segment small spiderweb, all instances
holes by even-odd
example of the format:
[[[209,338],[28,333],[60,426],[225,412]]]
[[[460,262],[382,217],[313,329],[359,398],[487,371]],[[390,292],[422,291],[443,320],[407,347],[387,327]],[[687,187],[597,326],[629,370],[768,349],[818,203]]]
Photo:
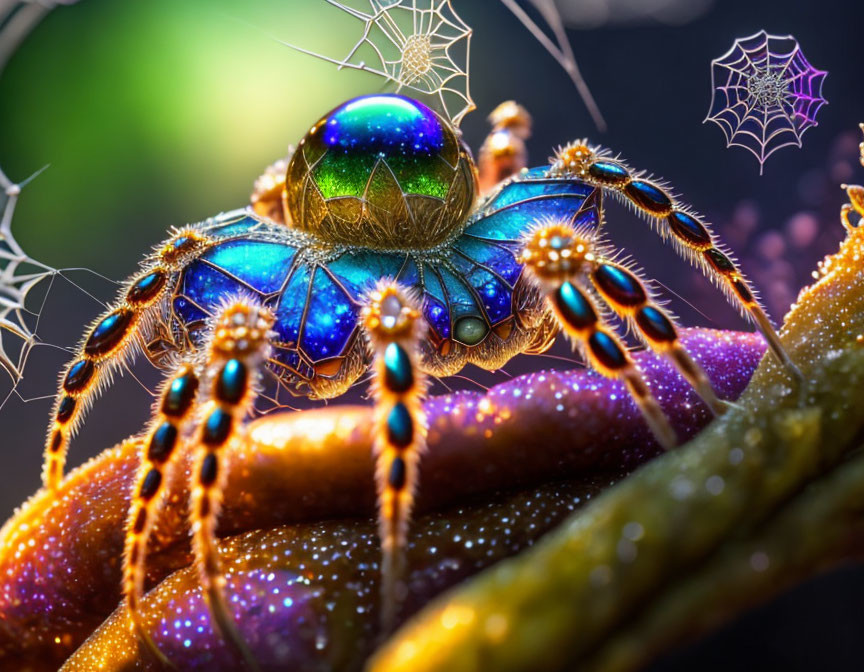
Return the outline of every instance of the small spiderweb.
[[[15,240],[12,231],[12,221],[19,196],[23,187],[37,176],[32,176],[20,184],[14,184],[0,168],[0,365],[16,383],[21,379],[25,362],[37,339],[31,327],[37,316],[26,307],[30,292],[45,279],[56,274],[56,270],[29,257]],[[13,52],[30,31],[52,7],[54,3],[48,1],[40,3],[8,3],[0,8],[0,73]]]
[[[362,22],[362,31],[357,41],[343,59],[332,58],[283,42],[288,47],[345,68],[357,69],[377,75],[396,85],[397,92],[405,89],[435,97],[442,111],[457,127],[465,115],[476,108],[470,94],[468,72],[472,29],[455,13],[450,0],[370,0],[347,2],[325,1]]]
[[[14,212],[21,190],[35,175],[22,184],[13,184],[0,169],[0,212],[0,307],[0,365],[16,382],[21,378],[24,364],[31,349],[36,342],[36,337],[29,325],[36,316],[26,308],[29,293],[45,279],[56,274],[56,270],[33,259],[26,254],[14,238],[11,227]],[[19,341],[20,345],[16,355],[11,352],[9,340],[10,336]]]
[[[764,30],[749,37],[736,40],[731,49],[721,57],[712,61],[712,103],[705,122],[712,121],[719,125],[726,136],[727,146],[741,146],[754,154],[760,163],[760,175],[768,157],[776,151],[790,145],[801,147],[803,132],[817,124],[815,117],[822,105],[827,102],[822,95],[822,86],[827,73],[813,68],[805,57],[794,37],[769,35]]]

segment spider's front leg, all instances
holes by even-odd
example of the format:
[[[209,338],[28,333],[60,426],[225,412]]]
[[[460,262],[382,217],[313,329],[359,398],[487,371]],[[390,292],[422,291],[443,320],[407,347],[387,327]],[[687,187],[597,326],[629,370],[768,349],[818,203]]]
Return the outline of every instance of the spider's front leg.
[[[672,238],[677,252],[682,256],[697,262],[702,271],[722,288],[731,302],[750,318],[761,332],[778,361],[783,364],[801,381],[802,375],[797,366],[791,361],[774,328],[755,296],[749,282],[710,229],[709,225],[676,200],[663,186],[632,172],[624,162],[610,157],[602,150],[588,146],[583,140],[566,146],[559,151],[552,165],[552,173],[564,176],[570,175],[618,194],[656,224],[661,235]]]
[[[531,137],[532,125],[532,118],[525,108],[513,101],[506,101],[497,106],[488,117],[492,129],[480,148],[478,166],[478,185],[482,196],[488,193],[497,185],[504,180],[514,175],[527,166],[527,149],[524,141]]]
[[[667,450],[676,446],[677,438],[669,422],[621,340],[607,326],[597,305],[583,281],[585,273],[595,259],[590,239],[567,225],[549,222],[541,224],[526,237],[521,258],[536,285],[545,294],[548,305],[563,330],[595,370],[606,377],[621,379],[639,407],[649,427],[660,445]]]
[[[596,230],[586,229],[581,231],[568,224],[552,224],[538,226],[526,240],[522,255],[523,261],[533,268],[534,276],[569,277],[587,277],[604,304],[629,325],[647,347],[669,359],[716,416],[725,412],[726,406],[717,396],[706,374],[682,346],[673,318],[659,306],[647,284],[640,278],[637,270],[611,259],[613,255],[597,239]]]
[[[213,325],[207,355],[205,382],[210,388],[200,416],[200,426],[196,431],[193,443],[195,454],[192,473],[190,513],[193,551],[204,595],[216,626],[225,640],[236,648],[250,669],[257,670],[257,665],[234,621],[224,594],[225,579],[221,571],[215,532],[227,475],[223,458],[226,447],[243,436],[245,418],[251,409],[256,396],[260,370],[267,359],[274,315],[254,302],[240,299],[226,304]]]
[[[199,378],[194,365],[183,362],[164,386],[143,444],[145,452],[142,456],[133,492],[127,525],[124,552],[124,571],[123,590],[132,625],[140,639],[163,664],[170,665],[153,641],[143,622],[139,606],[143,592],[147,549],[154,521],[163,503],[165,486],[169,482],[179,455],[183,454],[179,448],[186,425],[195,405],[199,384]]]
[[[194,231],[180,231],[157,252],[151,265],[128,283],[116,304],[95,322],[79,348],[76,358],[67,367],[62,377],[53,410],[53,418],[46,441],[43,474],[45,488],[56,489],[62,479],[69,441],[81,422],[93,400],[112,373],[125,363],[136,344],[142,329],[158,314],[165,296],[171,291],[173,278],[186,259],[202,250],[207,244],[206,240]]]
[[[422,402],[426,389],[426,381],[417,364],[419,342],[424,332],[422,320],[414,300],[393,282],[383,281],[370,295],[362,316],[363,326],[369,338],[374,357],[373,372],[373,392],[375,400],[375,436],[376,478],[379,518],[379,534],[382,550],[381,586],[382,633],[386,635],[393,629],[404,590],[404,550],[418,480],[419,460],[425,448],[427,427]]]

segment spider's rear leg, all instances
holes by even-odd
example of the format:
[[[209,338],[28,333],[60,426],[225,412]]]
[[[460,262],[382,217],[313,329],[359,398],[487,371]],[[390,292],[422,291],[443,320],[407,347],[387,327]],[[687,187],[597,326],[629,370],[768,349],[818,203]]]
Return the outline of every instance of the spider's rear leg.
[[[422,402],[427,382],[417,366],[418,343],[423,333],[422,319],[413,299],[393,282],[383,281],[370,295],[362,318],[374,355],[373,376],[373,392],[375,399],[375,434],[376,478],[379,518],[379,533],[382,550],[381,586],[382,632],[386,635],[393,629],[399,606],[403,598],[404,550],[418,479],[419,460],[426,446],[426,423]]]
[[[489,193],[496,185],[517,173],[527,166],[527,150],[524,141],[531,137],[532,119],[527,110],[513,101],[506,101],[495,108],[488,118],[492,126],[492,130],[480,148],[478,164],[478,184],[482,196]]]
[[[147,547],[154,521],[163,502],[165,486],[175,468],[184,429],[194,407],[199,385],[199,379],[194,366],[184,362],[165,384],[143,444],[145,452],[142,457],[134,487],[126,531],[123,590],[132,625],[140,639],[164,665],[171,665],[153,641],[142,620],[140,605],[144,584]]]
[[[251,301],[237,300],[227,304],[213,324],[207,355],[206,381],[210,385],[209,399],[204,405],[194,440],[195,457],[192,472],[190,515],[193,538],[193,551],[205,597],[215,625],[225,640],[235,648],[250,669],[259,669],[234,621],[224,594],[225,580],[221,570],[215,531],[227,475],[223,462],[224,449],[243,435],[245,418],[251,409],[257,395],[258,379],[269,352],[270,332],[274,322],[272,313]]]
[[[192,230],[179,233],[160,250],[151,266],[128,283],[115,306],[97,320],[80,346],[76,357],[63,374],[54,406],[51,426],[46,440],[43,473],[43,482],[46,488],[56,489],[62,478],[69,441],[81,422],[87,410],[107,378],[127,360],[143,325],[159,311],[164,297],[171,291],[173,276],[187,258],[203,249],[207,242]]]
[[[748,315],[765,338],[776,359],[788,368],[797,379],[804,380],[800,370],[790,359],[766,313],[756,298],[749,282],[707,224],[680,203],[662,186],[633,173],[623,162],[609,157],[602,151],[589,147],[584,141],[569,144],[559,152],[551,168],[554,173],[573,176],[617,193],[656,225],[662,236],[672,238],[676,243],[675,248],[679,255],[696,262],[704,274],[714,280],[724,291],[727,297],[744,315]]]
[[[553,224],[540,226],[526,238],[521,258],[532,279],[545,295],[549,307],[572,342],[577,345],[593,368],[606,377],[621,379],[639,407],[649,427],[660,445],[667,450],[677,446],[677,438],[669,422],[621,340],[606,325],[587,288],[580,286],[586,263],[590,264],[593,254],[587,244],[579,236],[569,237],[560,235],[562,229],[573,232],[571,228]]]

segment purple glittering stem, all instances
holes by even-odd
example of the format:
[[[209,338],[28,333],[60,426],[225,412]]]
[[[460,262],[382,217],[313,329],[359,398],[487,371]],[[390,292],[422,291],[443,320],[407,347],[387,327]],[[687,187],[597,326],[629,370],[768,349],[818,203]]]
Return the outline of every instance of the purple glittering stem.
[[[541,372],[515,378],[485,393],[465,392],[431,399],[427,405],[430,424],[428,452],[424,458],[417,514],[451,505],[467,497],[506,488],[524,487],[591,473],[625,473],[659,452],[635,404],[620,384],[580,369],[566,372]],[[24,505],[0,535],[0,669],[17,669],[12,662],[15,656],[37,657],[67,655],[110,614],[120,600],[122,543],[130,489],[137,459],[132,445],[107,452],[73,473],[50,502],[40,495]],[[233,466],[218,530],[224,535],[300,522],[341,517],[368,518],[375,514],[369,409],[331,409],[326,411],[286,414],[255,423],[290,426],[299,432],[311,419],[317,432],[337,423],[355,422],[335,457],[315,448],[324,438],[309,439],[310,450],[299,450],[297,443],[260,444],[228,458]],[[753,334],[706,330],[683,330],[682,342],[705,369],[721,398],[733,400],[742,392],[766,349],[761,339]],[[704,405],[669,364],[648,352],[633,355],[683,442],[711,419]],[[160,532],[160,547],[150,560],[151,579],[158,580],[188,563],[188,535],[178,506]],[[186,624],[185,606],[177,604],[172,612]]]

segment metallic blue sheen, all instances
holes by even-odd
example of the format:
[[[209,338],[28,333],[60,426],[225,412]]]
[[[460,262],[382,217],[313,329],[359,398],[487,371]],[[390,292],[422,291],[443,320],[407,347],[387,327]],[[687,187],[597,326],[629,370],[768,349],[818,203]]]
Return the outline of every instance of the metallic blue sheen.
[[[247,384],[248,372],[245,365],[238,360],[232,358],[226,362],[221,371],[217,384],[217,389],[219,400],[226,401],[236,404],[245,392]]]
[[[184,272],[180,288],[180,294],[185,296],[196,304],[208,314],[213,315],[225,299],[244,293],[248,295],[251,293],[247,286],[237,280],[229,277],[212,266],[200,260],[196,260],[190,264]]]
[[[667,342],[672,342],[676,340],[677,336],[675,328],[671,321],[660,311],[656,308],[652,306],[645,306],[636,313],[636,319],[638,326],[646,332],[649,338],[656,341]]]
[[[712,244],[711,237],[705,226],[692,216],[684,212],[678,211],[674,211],[668,218],[671,227],[675,233],[684,238],[690,243],[702,246]]]
[[[512,250],[492,242],[467,236],[463,236],[455,241],[454,247],[476,262],[492,271],[502,278],[512,290],[521,275],[523,267],[518,261],[516,255],[517,246],[514,245]]]
[[[143,277],[135,283],[134,287],[140,294],[146,294],[159,282],[164,278],[164,271],[154,271]]]
[[[638,306],[645,302],[646,294],[638,280],[629,273],[615,266],[603,264],[596,269],[594,276],[600,289],[604,291],[618,303],[628,306]]]
[[[601,161],[597,161],[590,166],[589,170],[590,174],[598,179],[610,182],[619,182],[627,179],[630,175],[625,168],[619,164],[611,162]]]
[[[173,308],[175,313],[182,323],[188,326],[197,323],[202,322],[207,319],[207,314],[203,310],[193,303],[187,298],[183,296],[176,296],[173,301]]]
[[[488,270],[459,255],[453,255],[454,266],[459,270],[461,275],[474,290],[479,297],[490,323],[494,325],[512,315],[512,291],[498,278]]]
[[[99,341],[115,330],[118,323],[122,319],[122,314],[118,312],[115,312],[104,318],[93,330],[89,338],[89,341]]]
[[[451,314],[454,322],[460,317],[466,315],[481,317],[483,314],[475,299],[474,295],[469,288],[464,277],[459,277],[445,268],[440,268],[439,273],[444,283],[449,300]]]
[[[626,191],[630,193],[631,197],[636,196],[640,202],[644,205],[654,206],[654,208],[667,208],[671,207],[671,201],[668,195],[664,193],[661,189],[650,183],[642,180],[632,180],[626,187]]]
[[[410,445],[413,439],[414,427],[411,415],[404,403],[398,402],[392,409],[387,418],[387,425],[388,441],[397,448],[404,448]]]
[[[204,319],[215,314],[226,298],[243,295],[256,297],[274,309],[276,341],[270,360],[277,371],[284,367],[306,379],[314,375],[312,364],[345,354],[357,327],[360,307],[367,292],[382,278],[396,278],[401,284],[416,291],[422,302],[422,312],[432,332],[440,339],[452,339],[456,324],[472,324],[473,333],[480,339],[484,330],[513,316],[513,291],[524,269],[516,259],[522,236],[540,219],[547,216],[594,228],[599,225],[600,191],[580,180],[549,177],[546,166],[522,173],[486,206],[486,216],[475,216],[450,250],[443,248],[434,256],[352,249],[321,266],[299,256],[297,247],[278,242],[278,229],[271,233],[267,224],[249,215],[232,214],[204,229],[217,242],[184,270],[172,306],[177,318],[198,341]],[[444,141],[432,128],[418,137],[419,127],[436,120],[423,112],[405,117],[418,128],[372,128],[369,115],[353,117],[349,110],[335,112],[321,130],[327,145],[352,151],[377,145],[408,153],[432,151]],[[417,140],[416,146],[404,148],[400,135],[403,131]],[[579,308],[570,303],[569,312]]]
[[[346,252],[337,259],[327,264],[328,270],[359,300],[364,294],[372,289],[380,279],[386,277],[395,278],[405,263],[406,255],[366,250]]]
[[[570,179],[566,180],[558,179],[556,180],[533,180],[515,181],[504,187],[501,191],[492,201],[488,207],[497,210],[513,204],[535,198],[540,198],[563,194],[572,194],[587,197],[594,187],[580,181]]]
[[[586,197],[574,195],[562,195],[517,203],[494,213],[477,219],[464,232],[473,236],[493,240],[507,240],[518,241],[539,221],[545,217],[567,221],[576,217],[580,213]],[[595,221],[599,221],[599,217],[594,216]]]
[[[600,361],[603,366],[615,370],[624,368],[627,364],[627,360],[623,351],[607,333],[600,331],[593,332],[588,340],[588,344],[595,357]]]
[[[575,329],[583,329],[596,323],[597,319],[595,311],[582,293],[570,282],[564,282],[553,295],[557,307],[563,318]]]
[[[439,301],[427,293],[424,297],[424,317],[426,321],[434,330],[440,338],[449,339],[451,335],[450,315],[444,303]]]
[[[205,421],[203,440],[206,445],[221,445],[228,437],[232,423],[232,418],[230,414],[220,408],[215,408],[208,416]]]
[[[313,362],[341,355],[351,335],[357,326],[359,314],[359,308],[322,268],[316,268],[308,308],[300,340],[301,349]]]
[[[435,115],[426,107],[406,97],[394,95],[378,96],[362,96],[344,104],[331,113],[324,128],[324,144],[330,147],[336,147],[359,154],[397,151],[404,155],[418,154],[423,155],[437,154],[444,146],[444,130]],[[385,115],[370,112],[391,107],[392,112]]]
[[[297,249],[284,244],[240,239],[217,244],[200,257],[240,280],[254,290],[264,295],[274,293],[280,290],[289,272]]]
[[[301,323],[305,312],[310,279],[310,273],[307,265],[302,265],[296,269],[279,301],[275,312],[276,320],[274,327],[279,342],[297,349],[300,338]]]
[[[246,234],[252,229],[261,225],[260,221],[250,216],[245,216],[238,220],[232,220],[213,227],[207,230],[207,235],[213,238],[225,239]]]
[[[409,357],[403,347],[397,343],[391,343],[386,347],[384,355],[385,375],[384,377],[385,387],[392,392],[403,393],[407,392],[414,384],[413,368]]]
[[[420,277],[418,267],[414,260],[409,257],[405,261],[398,275],[396,278],[399,283],[406,287],[420,288]]]
[[[427,263],[424,268],[424,288],[427,294],[430,295],[443,304],[447,304],[447,295],[438,276],[430,267]]]

